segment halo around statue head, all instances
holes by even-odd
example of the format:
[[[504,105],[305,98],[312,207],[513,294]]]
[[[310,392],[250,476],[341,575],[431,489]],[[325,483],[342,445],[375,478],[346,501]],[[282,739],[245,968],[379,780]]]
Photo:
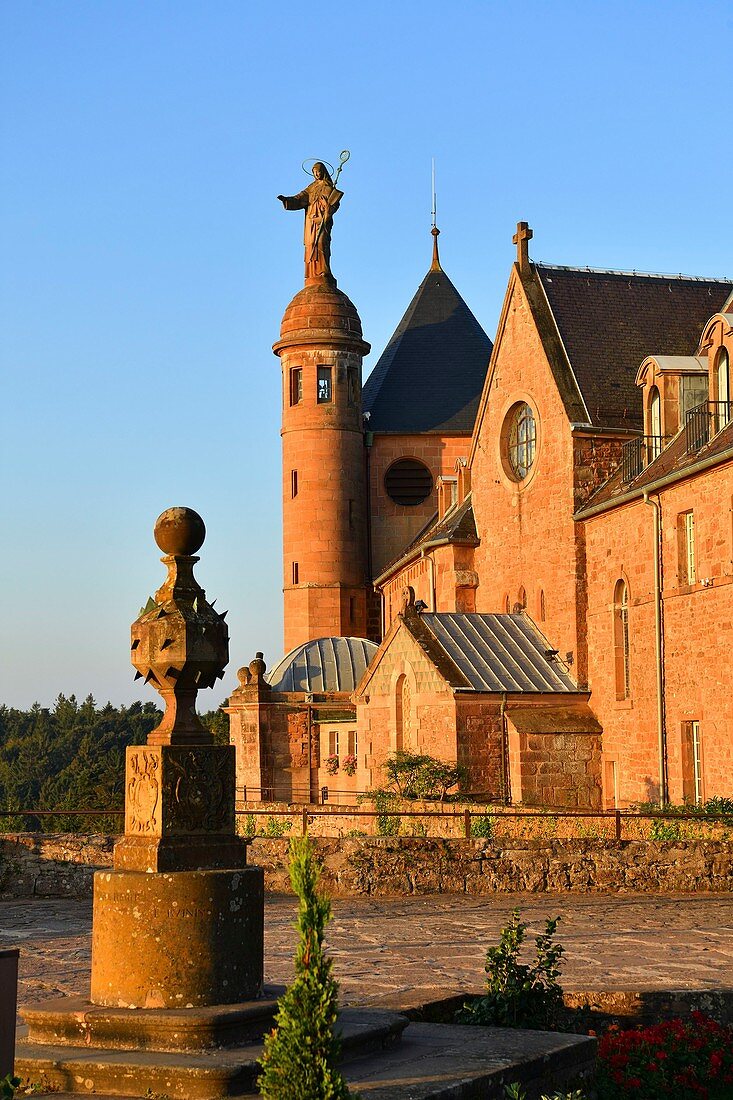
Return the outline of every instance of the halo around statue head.
[[[329,170],[329,174],[333,177],[335,170],[333,166],[327,161],[322,158],[306,158],[303,161],[301,166],[306,175],[312,175],[313,166],[317,163],[321,163]]]

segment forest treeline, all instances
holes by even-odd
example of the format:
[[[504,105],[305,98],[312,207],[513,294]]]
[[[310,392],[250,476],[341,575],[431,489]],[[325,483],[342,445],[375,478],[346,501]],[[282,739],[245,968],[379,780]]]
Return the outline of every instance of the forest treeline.
[[[26,712],[0,704],[0,811],[33,810],[124,809],[125,750],[127,746],[144,742],[148,734],[160,721],[163,712],[154,704],[136,702],[127,707],[98,706],[91,694],[80,704],[74,696],[59,695],[52,709],[35,704]],[[0,816],[0,832],[40,831],[119,832],[122,827],[122,818],[109,815],[85,819],[70,813],[59,818]],[[217,741],[225,743],[228,739],[228,716],[218,710],[202,715],[203,721],[213,730]]]

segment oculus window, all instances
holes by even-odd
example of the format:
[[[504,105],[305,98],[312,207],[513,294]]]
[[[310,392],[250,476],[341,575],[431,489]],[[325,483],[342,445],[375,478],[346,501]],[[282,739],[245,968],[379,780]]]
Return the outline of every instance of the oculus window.
[[[506,419],[503,433],[504,443],[504,458],[510,474],[515,481],[522,481],[527,477],[535,461],[537,438],[537,428],[534,414],[529,404],[521,402],[511,408]]]
[[[416,506],[425,501],[432,491],[433,485],[432,475],[427,467],[418,460],[405,458],[393,463],[386,472],[384,482],[386,491],[392,501],[403,506]]]

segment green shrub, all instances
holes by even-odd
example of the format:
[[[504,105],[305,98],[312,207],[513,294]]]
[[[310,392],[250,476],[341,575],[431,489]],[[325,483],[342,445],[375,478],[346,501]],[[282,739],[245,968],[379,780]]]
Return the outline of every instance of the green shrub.
[[[471,836],[477,838],[492,839],[494,835],[495,823],[494,818],[489,815],[484,815],[471,819]]]
[[[564,947],[553,942],[559,918],[546,920],[545,931],[535,938],[536,958],[531,967],[519,961],[528,925],[520,921],[520,910],[515,908],[509,924],[502,929],[498,946],[489,948],[486,956],[487,992],[484,996],[464,1005],[457,1016],[457,1022],[474,1025],[525,1028],[551,1029],[557,1026],[563,1015],[564,1009],[562,989],[558,982]]]
[[[263,835],[268,838],[281,838],[287,835],[292,830],[292,822],[285,821],[281,821],[274,817],[268,817]]]
[[[668,821],[661,819],[656,819],[652,821],[650,831],[650,839],[656,841],[675,841],[681,839],[681,830],[680,823],[673,821]]]
[[[400,820],[398,816],[391,816],[388,811],[393,810],[398,800],[394,793],[386,790],[378,790],[371,793],[377,813],[377,834],[381,836],[397,836],[399,832]]]
[[[334,1034],[337,1011],[338,984],[332,976],[332,963],[323,950],[324,930],[330,918],[330,901],[317,890],[321,869],[316,859],[311,841],[307,838],[292,838],[290,845],[290,875],[292,886],[299,900],[297,922],[299,938],[295,959],[295,979],[279,1002],[274,1029],[265,1039],[258,1086],[263,1100],[345,1100],[353,1096],[336,1066],[340,1045]]]
[[[15,1077],[10,1074],[8,1074],[0,1080],[0,1097],[3,1100],[13,1100],[16,1091],[21,1084],[20,1078]]]
[[[550,1095],[543,1094],[540,1100],[588,1100],[587,1095],[580,1090],[576,1090],[571,1092],[554,1092]],[[518,1083],[514,1083],[505,1087],[505,1096],[506,1100],[527,1100],[527,1095],[524,1089]]]

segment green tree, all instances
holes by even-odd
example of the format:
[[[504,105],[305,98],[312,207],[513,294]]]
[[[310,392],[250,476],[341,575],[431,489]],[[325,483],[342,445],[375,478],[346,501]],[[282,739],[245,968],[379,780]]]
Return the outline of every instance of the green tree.
[[[450,789],[459,785],[465,778],[464,770],[457,764],[447,762],[426,754],[417,754],[403,750],[399,750],[388,758],[384,766],[389,783],[403,798],[444,799]]]
[[[332,975],[332,961],[323,950],[324,931],[331,914],[330,901],[317,890],[321,869],[315,856],[311,841],[307,838],[293,838],[290,843],[290,880],[299,900],[296,926],[299,936],[295,959],[295,979],[279,1002],[274,1029],[265,1039],[258,1087],[265,1100],[356,1100],[336,1066],[340,1045],[334,1031],[337,1014],[338,985]]]
[[[0,705],[0,810],[29,809],[71,811],[62,817],[0,817],[0,832],[19,828],[58,831],[117,831],[122,821],[118,816],[81,817],[70,812],[75,809],[94,808],[121,810],[124,803],[124,760],[126,746],[143,743],[160,718],[160,711],[151,703],[115,708],[109,703],[99,708],[91,695],[79,706],[74,698],[60,695],[52,710],[35,705],[26,712]]]

